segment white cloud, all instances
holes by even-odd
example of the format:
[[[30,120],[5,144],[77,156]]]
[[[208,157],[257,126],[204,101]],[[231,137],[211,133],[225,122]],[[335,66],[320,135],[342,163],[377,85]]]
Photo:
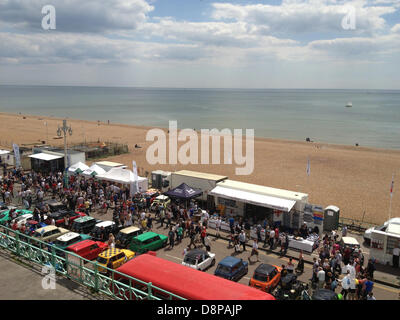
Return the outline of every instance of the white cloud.
[[[227,3],[213,3],[213,18],[220,20],[231,20],[249,23],[259,26],[267,26],[270,30],[271,34],[285,34],[314,33],[314,34],[332,32],[330,33],[347,32],[342,27],[341,21],[349,11],[350,5],[356,9],[356,33],[372,33],[383,30],[386,25],[383,15],[395,12],[396,8],[384,6],[370,7],[365,7],[366,1],[354,1],[340,2],[332,0],[312,0],[308,1],[302,0],[286,0],[280,5],[265,5],[261,4],[249,5],[239,5]]]
[[[43,6],[49,4],[53,5],[56,10],[56,27],[58,32],[106,32],[112,30],[131,30],[136,28],[142,23],[146,21],[148,14],[155,8],[143,0],[107,0],[103,1],[93,0],[54,0],[50,1],[46,0],[0,0],[0,21],[6,23],[11,27],[30,32],[41,30],[41,21],[44,16],[41,12]]]

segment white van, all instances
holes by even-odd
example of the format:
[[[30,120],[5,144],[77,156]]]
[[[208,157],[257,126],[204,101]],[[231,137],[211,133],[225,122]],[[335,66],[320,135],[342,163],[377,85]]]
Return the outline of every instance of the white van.
[[[370,228],[366,230],[363,237],[366,244],[370,245],[371,237],[371,233],[373,230],[377,230],[385,232],[389,224],[393,224],[400,225],[400,218],[398,217],[390,219],[380,226]]]

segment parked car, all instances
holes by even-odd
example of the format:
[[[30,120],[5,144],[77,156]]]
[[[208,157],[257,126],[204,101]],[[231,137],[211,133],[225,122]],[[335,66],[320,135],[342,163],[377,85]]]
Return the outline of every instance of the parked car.
[[[129,246],[129,249],[137,253],[144,253],[148,251],[153,251],[166,246],[168,241],[168,237],[164,235],[155,233],[153,232],[147,232],[140,235],[133,238],[132,238],[131,242]]]
[[[193,249],[195,250],[191,250],[186,253],[183,259],[182,264],[183,265],[199,270],[203,271],[210,267],[214,266],[216,261],[215,258],[215,254],[204,250],[198,249]]]
[[[66,211],[68,211],[68,209],[66,205],[61,202],[54,199],[50,199],[43,202],[46,206],[46,203],[49,207],[51,212],[56,212],[61,210]]]
[[[272,292],[273,296],[278,300],[299,300],[304,299],[304,291],[308,289],[308,285],[297,279],[297,275],[291,273],[287,273],[286,275],[281,277],[277,287]]]
[[[87,234],[91,232],[96,224],[101,222],[102,220],[95,219],[94,217],[89,216],[85,216],[77,218],[72,222],[70,229],[71,231],[79,233],[83,233]]]
[[[100,253],[108,248],[108,244],[98,241],[88,240],[84,240],[77,243],[71,245],[66,248],[67,251],[70,251],[88,260],[93,260],[97,258]]]
[[[11,217],[10,213],[11,209],[10,210],[6,210],[1,213],[0,214],[0,224],[5,224],[11,221]],[[32,214],[32,211],[22,209],[18,209],[16,210],[15,210],[17,217],[24,214]]]
[[[281,277],[281,267],[274,265],[262,263],[258,266],[254,272],[252,277],[249,282],[249,285],[256,288],[269,293],[278,285]]]
[[[37,229],[42,228],[47,226],[48,225],[42,222],[36,222],[38,221],[31,219],[33,220],[28,220],[25,225],[26,229],[25,234],[30,235],[32,235]]]
[[[128,247],[132,239],[133,238],[143,233],[143,232],[140,228],[133,226],[132,226],[120,230],[116,237],[116,245],[117,247],[126,248]]]
[[[126,262],[130,260],[135,257],[135,252],[126,249],[112,248],[113,249],[108,249],[99,254],[99,255],[96,260],[97,261],[99,266],[98,271],[101,273],[107,273],[107,271],[105,267],[112,269],[116,269],[117,268]]]
[[[23,225],[25,225],[27,221],[32,219],[33,215],[32,213],[25,213],[27,214],[23,214],[12,220],[10,224],[13,225],[16,223],[17,223],[17,227],[18,229]]]
[[[59,237],[60,236],[69,232],[67,229],[55,226],[49,225],[51,226],[46,226],[38,229],[33,233],[32,237],[33,237],[42,241],[48,242],[53,241]]]
[[[217,276],[230,280],[235,281],[237,281],[242,277],[248,273],[248,262],[233,256],[228,256],[219,262],[214,274]]]
[[[370,245],[371,239],[371,234],[373,230],[376,230],[385,232],[389,224],[400,224],[400,218],[398,217],[394,217],[396,218],[392,218],[385,222],[383,225],[375,227],[370,228],[365,231],[363,236],[364,240],[367,245]]]
[[[71,225],[75,219],[86,216],[86,214],[81,212],[77,212],[69,210],[57,210],[59,211],[50,212],[44,222],[49,225],[51,224],[51,219],[55,219],[55,225],[58,226],[63,226],[64,224],[64,217],[67,216],[69,217],[69,226],[71,226]]]
[[[64,250],[71,245],[75,243],[77,243],[84,240],[89,240],[92,238],[88,235],[84,234],[80,234],[73,232],[69,232],[65,234],[58,237],[53,243],[56,249],[60,249]],[[59,250],[56,250],[56,254],[59,256],[64,256],[63,252]]]
[[[117,226],[115,222],[111,221],[104,221],[97,223],[93,228],[90,234],[94,240],[99,241],[107,241],[109,237],[110,232],[111,233],[115,235],[118,233],[121,228]]]
[[[159,195],[152,201],[151,205],[150,210],[154,211],[156,207],[157,204],[165,207],[169,204],[170,204],[171,200],[168,196],[163,195]]]

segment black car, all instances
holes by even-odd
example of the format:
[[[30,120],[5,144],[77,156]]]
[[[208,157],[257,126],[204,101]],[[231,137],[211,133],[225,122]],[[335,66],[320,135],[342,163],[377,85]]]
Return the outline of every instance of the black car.
[[[72,222],[70,230],[81,234],[87,234],[91,232],[95,226],[97,224],[101,222],[102,222],[102,220],[96,219],[90,216],[85,216],[76,219]]]
[[[93,240],[98,241],[107,241],[109,238],[109,234],[111,233],[114,235],[116,235],[122,227],[118,227],[118,226],[115,222],[111,221],[103,221],[96,224],[90,233],[90,236],[91,234]]]
[[[68,210],[66,205],[54,199],[52,199],[44,202],[45,206],[47,204],[49,207],[51,212],[56,212],[60,210],[65,211],[67,211]]]

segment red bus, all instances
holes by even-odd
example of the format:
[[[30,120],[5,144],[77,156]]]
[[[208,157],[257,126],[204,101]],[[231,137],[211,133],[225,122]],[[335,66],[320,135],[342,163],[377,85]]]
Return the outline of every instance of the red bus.
[[[273,296],[260,290],[197,270],[148,254],[142,254],[129,261],[118,268],[117,271],[145,282],[151,282],[154,286],[186,299],[191,300],[276,300]],[[127,279],[116,273],[114,279],[126,283]],[[169,298],[163,293],[154,291],[153,295],[162,298]],[[137,284],[132,284],[139,289],[146,290]]]

